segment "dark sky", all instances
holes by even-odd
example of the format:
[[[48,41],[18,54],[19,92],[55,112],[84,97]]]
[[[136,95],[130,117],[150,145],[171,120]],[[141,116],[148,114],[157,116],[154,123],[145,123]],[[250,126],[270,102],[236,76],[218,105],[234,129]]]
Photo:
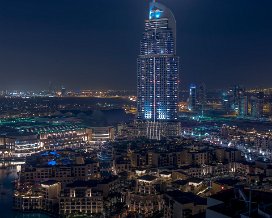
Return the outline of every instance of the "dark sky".
[[[129,89],[135,89],[136,83],[136,59],[139,52],[139,42],[144,26],[144,20],[148,14],[148,0],[143,0],[0,0],[0,67],[1,83],[0,90],[17,88],[22,89],[47,89],[50,80],[56,86],[63,85],[69,89],[84,88],[96,89],[100,88]],[[184,87],[193,82],[205,82],[208,88],[215,88],[226,87],[233,84],[242,84],[246,86],[272,86],[272,0],[160,0],[171,8],[176,16],[178,33],[178,54],[181,58],[182,62],[181,82]]]

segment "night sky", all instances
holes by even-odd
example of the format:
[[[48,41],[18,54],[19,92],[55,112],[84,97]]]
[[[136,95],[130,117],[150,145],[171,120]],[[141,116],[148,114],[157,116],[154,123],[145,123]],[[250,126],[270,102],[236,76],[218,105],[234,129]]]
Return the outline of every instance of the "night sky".
[[[0,0],[0,67],[1,83],[0,90],[9,89],[48,89],[49,80],[56,86],[63,85],[69,89],[79,89],[83,88],[96,89],[136,89],[136,59],[139,52],[139,43],[144,27],[144,20],[148,15],[148,0],[142,0]],[[160,0],[174,11],[177,22],[177,30],[178,54],[181,58],[181,81],[184,88],[190,83],[206,82],[207,88],[214,88],[227,87],[234,84],[241,84],[245,86],[258,86],[265,87],[272,86],[272,0]]]

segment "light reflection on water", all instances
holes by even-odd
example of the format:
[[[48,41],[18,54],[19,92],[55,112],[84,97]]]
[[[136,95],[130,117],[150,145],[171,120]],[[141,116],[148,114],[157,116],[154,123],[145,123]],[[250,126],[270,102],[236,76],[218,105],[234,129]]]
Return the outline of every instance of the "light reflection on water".
[[[17,212],[12,210],[12,201],[13,191],[14,187],[12,182],[18,177],[17,172],[21,169],[20,165],[16,165],[13,163],[0,163],[0,217],[3,218],[49,218],[51,217],[44,214],[32,213],[23,213]]]

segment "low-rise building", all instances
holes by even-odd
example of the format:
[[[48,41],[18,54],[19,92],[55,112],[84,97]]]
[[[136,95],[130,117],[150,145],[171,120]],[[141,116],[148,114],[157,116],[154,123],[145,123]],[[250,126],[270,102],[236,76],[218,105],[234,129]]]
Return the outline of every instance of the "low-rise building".
[[[176,190],[168,192],[164,195],[164,218],[186,218],[205,213],[206,206],[207,200],[189,192],[184,192]]]
[[[132,191],[128,192],[127,201],[128,210],[131,212],[134,212],[138,214],[146,217],[147,216],[151,216],[157,212],[161,211],[163,208],[163,195],[159,192],[158,187],[158,177],[150,175],[145,175],[136,179],[136,185]]]
[[[81,182],[79,181],[72,184],[67,185],[63,190],[61,193],[59,200],[59,214],[67,216],[72,214],[73,215],[75,214],[88,215],[90,216],[96,214],[102,214],[103,212],[103,197],[102,193],[92,191],[93,184],[90,182]]]

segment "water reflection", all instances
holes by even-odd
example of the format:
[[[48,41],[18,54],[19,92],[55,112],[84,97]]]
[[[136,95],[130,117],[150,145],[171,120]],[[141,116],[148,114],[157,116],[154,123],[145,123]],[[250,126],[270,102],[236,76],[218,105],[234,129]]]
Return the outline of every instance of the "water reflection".
[[[0,217],[3,218],[49,218],[51,217],[43,214],[33,213],[23,213],[17,212],[12,210],[12,202],[14,186],[14,182],[18,177],[18,173],[21,169],[20,164],[24,164],[23,163],[7,162],[4,163],[0,163]]]

